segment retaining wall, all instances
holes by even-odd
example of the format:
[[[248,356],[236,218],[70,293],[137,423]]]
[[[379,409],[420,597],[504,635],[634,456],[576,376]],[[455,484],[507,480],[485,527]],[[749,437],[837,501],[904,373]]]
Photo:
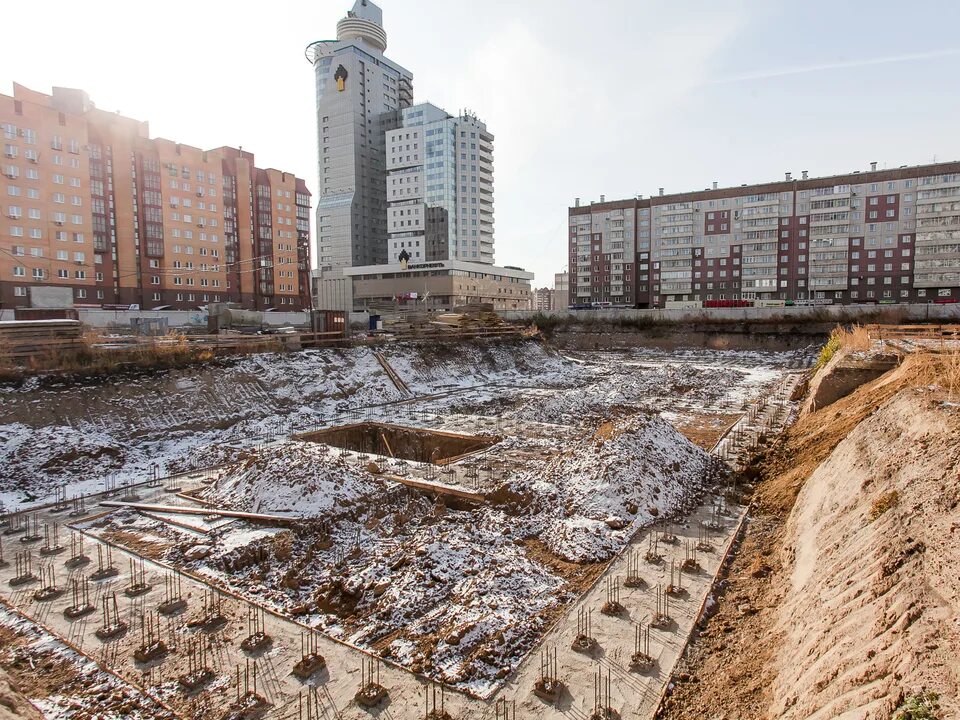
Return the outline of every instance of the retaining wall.
[[[500,315],[507,321],[516,322],[528,321],[539,315],[560,320],[574,320],[586,322],[621,321],[635,321],[655,323],[681,323],[742,322],[795,322],[810,319],[821,321],[869,321],[874,317],[897,316],[901,322],[945,321],[954,322],[960,319],[960,303],[948,304],[836,305],[773,307],[672,309],[616,309],[537,311],[501,311]]]
[[[199,310],[191,311],[123,311],[77,308],[80,321],[89,326],[100,328],[119,327],[130,329],[130,320],[136,318],[168,318],[169,328],[186,326],[207,327],[207,313]],[[309,315],[305,312],[271,312],[263,314],[265,324],[273,326],[299,325],[304,326],[309,324]],[[14,309],[0,309],[0,321],[14,320]]]

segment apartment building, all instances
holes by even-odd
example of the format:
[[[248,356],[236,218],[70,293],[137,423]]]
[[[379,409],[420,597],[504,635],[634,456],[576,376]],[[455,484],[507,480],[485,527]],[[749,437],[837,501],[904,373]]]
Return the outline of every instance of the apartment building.
[[[797,180],[788,172],[783,181],[758,185],[711,189],[650,197],[580,205],[579,200],[568,210],[569,228],[570,299],[572,303],[606,302],[639,307],[664,307],[668,301],[777,300],[838,303],[953,302],[960,300],[960,162],[877,170],[875,162],[868,171],[811,179],[805,170]]]
[[[205,150],[163,139],[150,139],[148,123],[98,110],[82,90],[55,88],[50,96],[15,84],[13,97],[0,95],[0,132],[4,149],[0,161],[0,303],[5,307],[27,304],[31,286],[70,287],[77,305],[137,304],[144,308],[192,309],[210,302],[235,302],[252,309],[299,310],[309,306],[310,193],[302,180],[287,172],[256,167],[253,153],[228,147]]]
[[[400,127],[386,132],[388,258],[391,263],[399,262],[401,256],[416,263],[444,260],[459,260],[492,265],[494,261],[493,236],[493,136],[476,116],[465,112],[457,118],[428,102],[402,110]]]
[[[387,259],[387,223],[385,132],[398,126],[400,119],[399,112],[413,103],[412,73],[384,56],[387,44],[381,9],[370,0],[356,0],[353,7],[337,25],[337,39],[314,42],[307,49],[307,55],[315,70],[319,184],[317,210],[317,264],[322,274],[349,266],[385,263]]]
[[[544,287],[535,289],[533,296],[533,309],[537,311],[549,311],[554,309],[554,289]]]

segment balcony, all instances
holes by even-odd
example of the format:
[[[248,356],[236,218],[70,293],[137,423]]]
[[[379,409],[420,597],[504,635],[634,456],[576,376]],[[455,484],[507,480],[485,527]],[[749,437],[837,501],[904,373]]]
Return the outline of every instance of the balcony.
[[[823,188],[814,188],[809,194],[812,202],[814,198],[820,199],[833,198],[849,198],[852,194],[851,189],[849,185],[836,186]]]
[[[848,222],[843,224],[836,224],[816,226],[811,226],[809,232],[811,238],[818,236],[832,237],[846,241],[847,238],[850,234],[850,226]]]
[[[955,243],[960,241],[960,229],[955,230],[938,230],[934,231],[918,232],[916,236],[916,245],[921,246],[934,245],[948,243]]]
[[[810,214],[821,214],[831,212],[848,212],[852,210],[852,206],[848,199],[841,204],[819,207],[815,207],[816,200],[810,203]]]
[[[780,219],[778,215],[766,215],[762,216],[752,216],[745,218],[741,218],[741,228],[745,231],[756,229],[766,229],[772,227],[778,227]],[[707,220],[706,223],[716,223],[722,221],[716,220]]]
[[[960,203],[941,203],[926,205],[917,205],[916,220],[919,225],[928,219],[932,219],[948,217],[960,215]],[[937,210],[937,204],[945,205]]]
[[[774,197],[770,198],[750,200],[751,201],[744,200],[742,203],[742,207],[751,207],[774,206],[779,206],[780,202],[778,194],[774,194]]]
[[[917,232],[934,231],[960,228],[960,215],[949,215],[930,217],[918,217],[916,223]],[[949,211],[955,213],[958,211]]]
[[[820,282],[815,283],[813,277],[809,281],[809,287],[811,291],[840,291],[848,289],[848,281],[846,276],[831,278],[817,278]]]
[[[917,202],[918,214],[920,208],[927,205],[960,200],[960,187],[948,187],[943,189],[922,191],[917,194]]]
[[[941,269],[927,271],[916,271],[914,277],[913,286],[919,288],[931,288],[954,287],[960,285],[960,271],[950,272],[945,272]]]
[[[850,220],[848,219],[839,220],[835,219],[822,219],[814,220],[811,216],[809,223],[810,228],[829,227],[834,227],[836,226],[849,228]],[[877,220],[878,223],[881,220]]]

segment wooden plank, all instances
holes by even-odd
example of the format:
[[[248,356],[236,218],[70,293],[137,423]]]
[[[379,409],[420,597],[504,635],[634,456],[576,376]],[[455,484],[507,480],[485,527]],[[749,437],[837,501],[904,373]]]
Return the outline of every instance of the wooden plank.
[[[272,523],[282,525],[289,525],[299,518],[259,513],[252,513],[236,511],[222,510],[207,507],[201,508],[193,508],[181,506],[152,504],[133,502],[111,501],[100,501],[101,506],[121,508],[126,507],[140,511],[201,516],[215,515],[258,522]]]

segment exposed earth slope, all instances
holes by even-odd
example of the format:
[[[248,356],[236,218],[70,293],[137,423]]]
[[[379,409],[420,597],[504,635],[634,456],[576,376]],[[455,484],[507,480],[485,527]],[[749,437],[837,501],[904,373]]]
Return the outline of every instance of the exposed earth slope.
[[[929,385],[922,360],[912,356],[901,366],[836,403],[802,418],[758,464],[763,477],[755,498],[755,511],[715,613],[701,633],[667,707],[665,718],[784,718],[889,720],[906,699],[927,691],[939,695],[940,718],[958,717],[957,693],[960,675],[960,406]]]

